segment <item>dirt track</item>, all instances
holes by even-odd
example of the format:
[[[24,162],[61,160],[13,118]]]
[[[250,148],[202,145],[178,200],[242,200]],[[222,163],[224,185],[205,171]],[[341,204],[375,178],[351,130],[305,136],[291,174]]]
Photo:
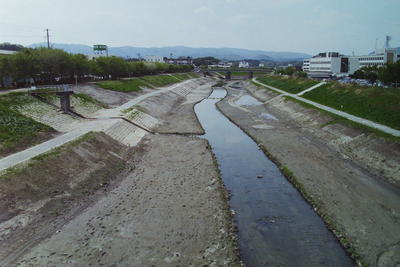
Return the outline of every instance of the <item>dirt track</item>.
[[[259,143],[281,164],[293,172],[296,178],[296,182],[314,203],[319,213],[323,214],[332,227],[338,230],[339,237],[343,234],[342,242],[351,242],[352,250],[361,255],[360,259],[372,266],[393,266],[400,263],[400,230],[399,226],[400,216],[400,191],[395,180],[390,185],[390,174],[396,173],[397,164],[390,168],[384,163],[396,161],[396,144],[386,143],[386,150],[373,150],[369,143],[363,144],[358,144],[357,150],[371,151],[383,159],[381,169],[389,176],[385,178],[378,176],[380,166],[376,164],[366,164],[365,159],[369,154],[351,158],[351,154],[343,153],[340,146],[334,142],[330,143],[320,126],[329,121],[328,117],[315,111],[304,108],[295,103],[286,101],[278,98],[265,105],[244,106],[235,104],[241,95],[249,95],[249,91],[228,88],[229,94],[227,98],[218,104],[222,112],[247,132]],[[331,135],[341,132],[343,136],[353,136],[355,140],[359,130],[355,130],[343,125],[331,125]],[[276,96],[264,90],[254,90],[254,86],[248,85],[253,93],[264,102]],[[361,131],[360,138],[368,138],[385,145],[385,141],[380,141],[375,137],[367,137]],[[335,136],[334,141],[341,140]]]

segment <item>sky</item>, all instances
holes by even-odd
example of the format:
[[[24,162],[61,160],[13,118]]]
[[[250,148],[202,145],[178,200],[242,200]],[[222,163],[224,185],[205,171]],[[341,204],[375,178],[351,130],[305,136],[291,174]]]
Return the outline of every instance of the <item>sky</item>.
[[[111,46],[128,46],[155,47],[180,45],[194,47],[227,47],[273,51],[288,51],[315,54],[325,51],[337,51],[344,54],[365,54],[374,50],[376,43],[378,48],[383,47],[385,35],[392,36],[391,47],[400,46],[400,0],[139,0],[24,0],[0,0],[0,42],[8,42],[26,45],[45,41],[45,29],[50,28],[50,41],[57,43],[86,44],[105,44]]]

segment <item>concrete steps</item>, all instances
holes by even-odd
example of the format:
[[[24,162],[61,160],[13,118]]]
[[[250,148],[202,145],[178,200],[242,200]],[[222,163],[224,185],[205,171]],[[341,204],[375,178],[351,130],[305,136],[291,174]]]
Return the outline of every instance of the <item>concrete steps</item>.
[[[134,109],[128,113],[124,116],[124,118],[150,131],[153,130],[156,125],[159,124],[159,120],[146,113],[143,112],[137,109]]]
[[[132,147],[138,144],[141,139],[141,138],[145,136],[147,132],[140,128],[129,123],[129,122],[122,120],[120,120],[108,128],[105,132],[108,135],[119,142],[127,146]]]

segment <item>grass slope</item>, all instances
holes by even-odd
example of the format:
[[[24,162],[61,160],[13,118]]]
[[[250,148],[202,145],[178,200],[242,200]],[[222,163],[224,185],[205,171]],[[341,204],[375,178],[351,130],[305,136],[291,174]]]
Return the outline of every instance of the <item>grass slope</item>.
[[[144,76],[140,78],[156,87],[160,87],[168,85],[179,82],[181,82],[181,80],[180,79],[175,77],[172,75],[156,75],[152,76]]]
[[[317,84],[319,83],[316,81],[304,78],[292,78],[281,76],[263,76],[256,79],[258,80],[258,81],[285,91],[296,94],[304,90]]]
[[[32,101],[36,101],[32,98],[24,93],[11,93],[6,95],[0,96],[0,155],[3,150],[8,149],[21,143],[34,143],[34,137],[41,132],[53,132],[53,130],[49,127],[23,115],[16,110],[17,107],[21,105],[30,103]]]
[[[155,75],[139,77],[125,80],[121,80],[105,81],[97,82],[96,85],[104,89],[122,92],[135,92],[140,91],[142,86],[145,87],[160,87],[180,82],[188,79],[200,77],[194,73],[185,73],[183,74],[159,75]]]
[[[138,78],[134,78],[132,79],[126,80],[122,80],[104,81],[96,83],[96,85],[104,89],[105,89],[122,92],[136,92],[141,90],[141,86],[148,86],[145,82]]]
[[[196,78],[200,77],[196,74],[194,73],[186,73],[182,74],[171,74],[175,77],[178,78],[178,79],[183,81],[184,80],[195,78]]]
[[[400,89],[398,88],[361,87],[356,85],[343,85],[335,82],[331,82],[303,95],[307,99],[335,108],[360,117],[383,124],[396,129],[400,130]]]

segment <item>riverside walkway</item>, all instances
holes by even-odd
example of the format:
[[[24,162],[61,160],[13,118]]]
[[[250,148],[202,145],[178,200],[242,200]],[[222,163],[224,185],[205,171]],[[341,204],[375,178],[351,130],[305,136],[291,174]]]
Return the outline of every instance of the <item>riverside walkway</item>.
[[[99,111],[95,118],[92,118],[77,125],[74,130],[56,137],[47,141],[22,151],[10,155],[0,159],[0,172],[16,165],[27,161],[37,156],[74,140],[92,131],[105,131],[115,123],[122,119],[121,111],[131,107],[152,96],[176,89],[178,86],[182,86],[191,81],[192,80],[187,80],[187,81],[179,83],[139,96],[116,108],[112,109],[104,109]]]
[[[400,137],[400,131],[384,125],[356,116],[350,114],[330,107],[311,101],[300,96],[299,95],[306,91],[314,89],[313,87],[309,88],[298,94],[292,94],[282,90],[257,81],[256,78],[253,78],[252,81],[257,84],[268,88],[281,94],[281,96],[288,96],[318,108],[337,115],[350,120],[372,128],[377,129],[388,134],[398,137]]]

